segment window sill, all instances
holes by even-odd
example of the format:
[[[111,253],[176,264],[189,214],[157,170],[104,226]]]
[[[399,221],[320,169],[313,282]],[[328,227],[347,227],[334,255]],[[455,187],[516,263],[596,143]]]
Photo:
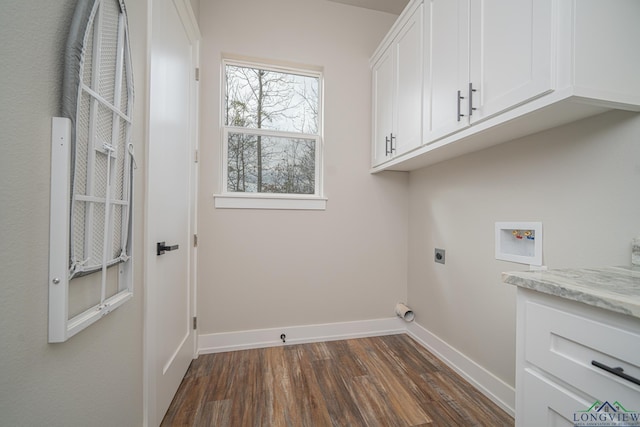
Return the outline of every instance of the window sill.
[[[214,207],[218,209],[265,209],[288,210],[326,210],[327,199],[322,197],[310,196],[274,195],[238,194],[214,194]]]

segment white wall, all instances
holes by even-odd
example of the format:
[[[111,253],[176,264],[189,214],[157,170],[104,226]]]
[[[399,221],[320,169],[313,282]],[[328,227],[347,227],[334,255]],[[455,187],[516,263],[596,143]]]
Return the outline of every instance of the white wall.
[[[134,299],[65,343],[47,344],[48,290],[50,140],[51,117],[60,114],[60,97],[63,50],[75,0],[45,2],[31,0],[4,2],[0,20],[0,100],[1,151],[0,156],[0,266],[0,426],[65,426],[142,426],[142,260],[141,255],[144,160],[144,117],[146,45],[146,1],[127,1],[131,34],[137,99],[135,112],[133,137],[138,145],[137,196],[136,210],[137,220],[136,244],[135,293]]]
[[[191,7],[193,11],[196,18],[200,17],[199,16],[200,4],[200,0],[190,0]]]
[[[220,0],[201,3],[199,20],[202,31],[201,108],[198,304],[199,334],[392,317],[395,303],[406,296],[407,222],[407,174],[369,175],[371,122],[369,57],[397,17],[392,15],[320,0]],[[212,195],[220,191],[220,61],[222,52],[324,67],[325,80],[325,192],[328,199],[327,211],[271,211],[214,209]]]
[[[624,112],[611,112],[442,163],[410,173],[409,275],[408,297],[418,323],[513,387],[515,372],[515,287],[501,283],[500,272],[527,269],[524,265],[494,260],[494,222],[499,221],[543,221],[543,259],[548,268],[630,265],[631,238],[640,235],[640,143],[640,115]],[[434,247],[446,249],[446,265],[433,263]]]
[[[515,289],[500,282],[500,272],[526,267],[494,260],[493,222],[505,220],[542,220],[544,229],[544,261],[550,268],[629,264],[631,237],[640,235],[640,144],[640,115],[614,112],[455,159],[409,174],[369,174],[370,108],[369,57],[394,20],[395,16],[318,0],[222,0],[200,4],[200,21],[203,34],[201,93],[202,115],[199,232],[199,330],[206,333],[389,317],[396,301],[408,298],[417,322],[509,384],[514,384]],[[134,426],[142,424],[142,264],[136,263],[135,298],[64,344],[47,344],[47,308],[50,118],[59,113],[61,55],[74,0],[54,2],[9,2],[0,15],[1,91],[0,220],[0,284],[0,424],[27,426]],[[325,185],[329,208],[324,212],[214,210],[212,194],[219,191],[220,143],[219,121],[220,57],[223,52],[317,65],[325,69]],[[136,82],[135,141],[144,141],[146,1],[128,1]],[[144,148],[138,145],[137,197],[143,200]],[[136,254],[141,254],[142,204],[137,204]],[[447,249],[447,265],[432,263],[434,246]]]

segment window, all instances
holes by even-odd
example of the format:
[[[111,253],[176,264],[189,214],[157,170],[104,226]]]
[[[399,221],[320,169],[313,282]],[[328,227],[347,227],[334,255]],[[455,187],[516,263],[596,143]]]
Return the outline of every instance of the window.
[[[223,124],[223,194],[216,197],[216,207],[323,209],[321,164],[322,154],[322,99],[322,76],[321,72],[230,60],[224,60],[223,65],[224,75]]]

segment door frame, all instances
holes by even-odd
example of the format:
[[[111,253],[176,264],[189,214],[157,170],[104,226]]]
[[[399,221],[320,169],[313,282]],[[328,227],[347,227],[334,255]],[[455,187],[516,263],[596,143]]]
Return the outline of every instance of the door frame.
[[[154,352],[158,330],[153,326],[155,310],[152,305],[154,300],[154,284],[149,282],[149,259],[157,255],[152,249],[156,243],[150,240],[149,223],[148,218],[150,214],[148,206],[151,182],[149,178],[150,116],[151,107],[150,80],[153,21],[153,0],[147,0],[147,51],[145,81],[147,91],[145,101],[145,181],[144,210],[145,224],[144,228],[143,277],[144,296],[143,327],[143,425],[147,427],[157,427],[162,420],[155,420],[155,406],[156,388]],[[192,45],[192,67],[194,74],[191,88],[192,94],[191,117],[191,144],[194,149],[193,160],[190,164],[190,230],[193,235],[189,248],[190,252],[189,272],[191,293],[190,309],[193,317],[197,317],[197,248],[195,244],[195,236],[197,232],[198,164],[197,154],[199,145],[199,82],[195,72],[199,67],[199,54],[201,37],[197,21],[189,0],[165,0],[172,2],[178,13],[181,22]],[[193,358],[197,358],[198,334],[194,328]]]

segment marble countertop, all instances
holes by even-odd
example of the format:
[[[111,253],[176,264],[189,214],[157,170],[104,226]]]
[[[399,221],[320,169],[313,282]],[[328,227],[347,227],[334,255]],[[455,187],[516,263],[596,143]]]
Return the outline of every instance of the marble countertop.
[[[506,283],[594,306],[635,317],[640,319],[640,268],[606,267],[602,268],[568,269],[559,269],[543,271],[508,272],[502,273],[502,281]]]

